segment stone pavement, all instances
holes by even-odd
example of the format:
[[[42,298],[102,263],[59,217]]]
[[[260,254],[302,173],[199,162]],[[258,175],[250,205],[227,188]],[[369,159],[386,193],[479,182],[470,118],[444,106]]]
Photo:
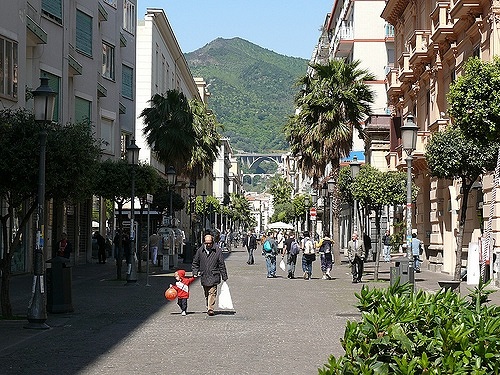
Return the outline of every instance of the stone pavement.
[[[331,354],[338,356],[344,353],[339,341],[344,335],[346,321],[359,319],[361,315],[354,306],[357,300],[354,294],[364,285],[370,287],[388,287],[390,278],[389,267],[392,263],[380,263],[378,283],[373,281],[374,263],[366,262],[364,283],[352,285],[348,264],[334,265],[333,280],[322,280],[318,261],[314,262],[313,279],[307,281],[300,278],[289,280],[284,272],[278,269],[279,278],[267,279],[264,259],[257,253],[255,266],[246,265],[246,250],[238,248],[226,256],[229,278],[228,282],[235,307],[234,311],[216,311],[215,317],[208,317],[205,313],[203,292],[198,280],[192,284],[187,316],[181,316],[176,301],[168,302],[162,295],[173,279],[173,272],[166,273],[155,267],[149,278],[150,286],[146,286],[146,275],[142,272],[136,285],[128,285],[123,281],[114,280],[116,272],[114,262],[103,264],[89,264],[73,267],[73,313],[49,314],[47,323],[51,328],[47,330],[31,330],[23,328],[27,320],[0,321],[0,373],[5,375],[18,374],[216,374],[316,374]],[[11,298],[15,314],[25,316],[30,295],[31,275],[21,275],[12,277]],[[437,280],[451,280],[451,276],[424,271],[416,275],[417,288],[432,291],[439,290]],[[500,292],[491,295],[493,303],[500,304]],[[467,288],[462,286],[461,294],[467,294]],[[179,263],[189,270],[190,265]],[[301,275],[299,264],[297,275]]]

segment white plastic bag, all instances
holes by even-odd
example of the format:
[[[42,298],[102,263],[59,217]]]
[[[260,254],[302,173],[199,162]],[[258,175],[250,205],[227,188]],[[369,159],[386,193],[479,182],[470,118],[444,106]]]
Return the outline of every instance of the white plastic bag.
[[[286,265],[283,258],[282,258],[280,262],[279,266],[282,271],[286,271]]]
[[[228,284],[224,281],[221,286],[219,297],[219,302],[218,304],[219,308],[224,309],[233,309],[233,304],[229,289]]]

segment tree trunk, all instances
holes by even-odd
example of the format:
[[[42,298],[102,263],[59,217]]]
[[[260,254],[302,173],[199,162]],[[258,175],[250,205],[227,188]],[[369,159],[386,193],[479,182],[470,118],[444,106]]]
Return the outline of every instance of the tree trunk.
[[[460,218],[459,223],[459,227],[456,240],[457,245],[456,254],[456,260],[454,276],[453,280],[457,281],[461,279],[462,255],[463,242],[464,230],[466,219],[467,210],[468,202],[468,198],[472,183],[468,184],[465,177],[462,177],[462,186],[463,194],[461,208]]]

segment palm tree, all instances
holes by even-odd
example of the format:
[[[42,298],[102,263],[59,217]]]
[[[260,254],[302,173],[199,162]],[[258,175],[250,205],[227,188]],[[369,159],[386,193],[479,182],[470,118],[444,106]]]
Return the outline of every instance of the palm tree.
[[[374,80],[375,76],[364,69],[359,69],[360,61],[347,62],[341,59],[329,60],[326,65],[318,64],[310,64],[310,73],[300,79],[297,83],[303,87],[295,98],[295,103],[298,109],[296,113],[285,126],[285,132],[291,147],[292,154],[299,157],[298,162],[300,168],[317,183],[324,176],[326,168],[329,164],[333,167],[329,177],[337,181],[341,158],[348,156],[352,148],[354,128],[364,137],[361,122],[372,113],[370,107],[374,100],[374,93],[365,82]],[[338,218],[339,211],[338,196],[338,190],[334,194],[334,217]],[[341,256],[337,248],[335,256]],[[338,239],[338,234],[334,233],[334,237]],[[334,230],[339,229],[334,225]]]
[[[193,128],[196,136],[195,141],[195,146],[190,160],[187,166],[187,168],[192,179],[200,178],[204,175],[211,173],[212,167],[218,156],[218,147],[220,143],[221,136],[218,132],[218,128],[222,126],[217,121],[215,115],[207,109],[205,104],[199,100],[194,99],[189,102],[193,117]]]
[[[192,152],[196,144],[196,135],[193,125],[193,116],[188,100],[185,95],[177,90],[168,90],[164,95],[160,94],[155,94],[149,102],[152,106],[144,109],[139,117],[143,117],[145,125],[143,133],[149,146],[156,155],[159,161],[166,166],[173,165],[180,175],[186,170],[186,166],[191,159]]]

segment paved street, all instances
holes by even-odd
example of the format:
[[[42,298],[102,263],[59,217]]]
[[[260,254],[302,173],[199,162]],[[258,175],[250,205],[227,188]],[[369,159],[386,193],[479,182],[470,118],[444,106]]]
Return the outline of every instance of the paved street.
[[[364,285],[386,287],[389,283],[389,263],[381,263],[378,283],[373,282],[373,263],[367,263],[364,284],[352,284],[347,263],[334,267],[334,280],[321,280],[319,261],[314,262],[313,279],[308,281],[302,279],[288,280],[284,272],[278,269],[279,278],[267,280],[264,260],[259,252],[254,266],[246,265],[246,251],[240,248],[227,255],[228,282],[236,311],[218,311],[215,317],[205,315],[204,299],[199,281],[192,284],[187,316],[181,316],[176,301],[168,302],[162,294],[173,278],[173,273],[166,274],[156,267],[149,279],[150,286],[146,286],[146,275],[142,272],[136,285],[125,285],[124,281],[113,280],[116,274],[114,263],[81,265],[73,268],[73,313],[50,314],[47,322],[51,328],[42,331],[23,329],[26,320],[0,321],[0,374],[214,374],[315,374],[331,353],[337,356],[343,353],[340,343],[347,320],[359,319],[354,293]],[[11,288],[12,303],[16,314],[25,316],[30,292],[31,275],[13,276]],[[451,280],[450,276],[423,271],[417,275],[417,287],[429,290],[438,290],[437,280]],[[500,293],[493,293],[492,301],[500,303]],[[302,275],[299,265],[297,275]],[[467,288],[462,285],[462,294]]]

